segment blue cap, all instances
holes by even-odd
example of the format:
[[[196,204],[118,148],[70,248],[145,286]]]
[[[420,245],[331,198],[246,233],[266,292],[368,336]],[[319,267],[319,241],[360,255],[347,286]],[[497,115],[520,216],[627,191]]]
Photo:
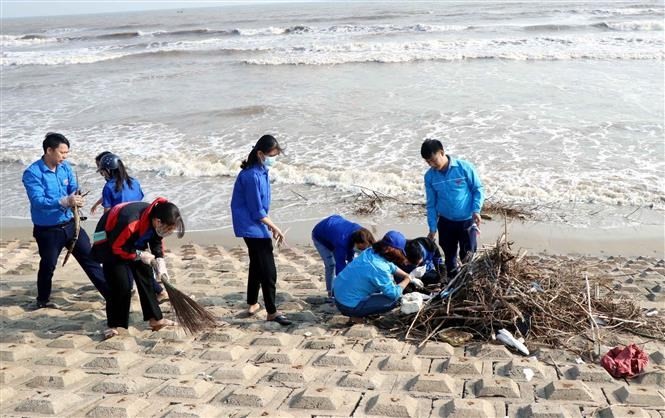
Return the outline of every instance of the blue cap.
[[[397,231],[392,230],[387,232],[384,236],[381,241],[387,245],[399,249],[404,255],[405,253],[406,239],[403,234]]]

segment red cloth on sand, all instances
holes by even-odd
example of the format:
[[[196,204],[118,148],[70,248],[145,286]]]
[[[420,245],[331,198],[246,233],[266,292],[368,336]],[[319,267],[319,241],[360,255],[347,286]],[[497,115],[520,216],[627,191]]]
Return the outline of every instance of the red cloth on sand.
[[[635,344],[631,344],[625,347],[615,347],[602,357],[601,364],[613,377],[618,378],[622,377],[631,378],[639,374],[644,370],[648,363],[649,359],[646,353]]]

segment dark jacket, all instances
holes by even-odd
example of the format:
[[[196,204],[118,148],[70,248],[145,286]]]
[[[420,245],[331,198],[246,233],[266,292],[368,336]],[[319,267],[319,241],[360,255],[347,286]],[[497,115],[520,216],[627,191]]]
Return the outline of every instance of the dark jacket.
[[[100,218],[95,231],[92,254],[95,259],[100,262],[132,261],[136,259],[136,250],[145,250],[149,247],[152,254],[156,257],[163,257],[163,249],[162,238],[155,231],[151,224],[150,215],[156,204],[168,202],[165,198],[158,198],[151,203],[141,202],[131,202],[118,204]]]

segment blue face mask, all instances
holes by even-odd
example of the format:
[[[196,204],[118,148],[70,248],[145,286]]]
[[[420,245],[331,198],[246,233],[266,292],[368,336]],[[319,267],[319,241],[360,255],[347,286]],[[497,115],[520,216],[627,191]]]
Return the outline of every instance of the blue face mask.
[[[276,156],[265,156],[264,159],[263,164],[266,168],[270,168],[271,167],[275,164],[276,160]]]

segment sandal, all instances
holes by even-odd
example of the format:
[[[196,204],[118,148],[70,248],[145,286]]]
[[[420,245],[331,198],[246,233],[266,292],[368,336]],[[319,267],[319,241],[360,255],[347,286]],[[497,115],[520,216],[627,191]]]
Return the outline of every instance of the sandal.
[[[287,326],[292,324],[292,321],[288,319],[285,315],[280,314],[275,317],[271,319],[268,319],[268,321],[273,321],[279,323],[280,325]]]
[[[107,340],[114,337],[115,336],[119,335],[119,332],[115,329],[108,329],[104,331],[104,340]]]
[[[167,319],[163,319],[161,323],[157,323],[153,325],[150,325],[151,330],[154,331],[158,331],[165,327],[175,325],[175,322],[171,320]]]

